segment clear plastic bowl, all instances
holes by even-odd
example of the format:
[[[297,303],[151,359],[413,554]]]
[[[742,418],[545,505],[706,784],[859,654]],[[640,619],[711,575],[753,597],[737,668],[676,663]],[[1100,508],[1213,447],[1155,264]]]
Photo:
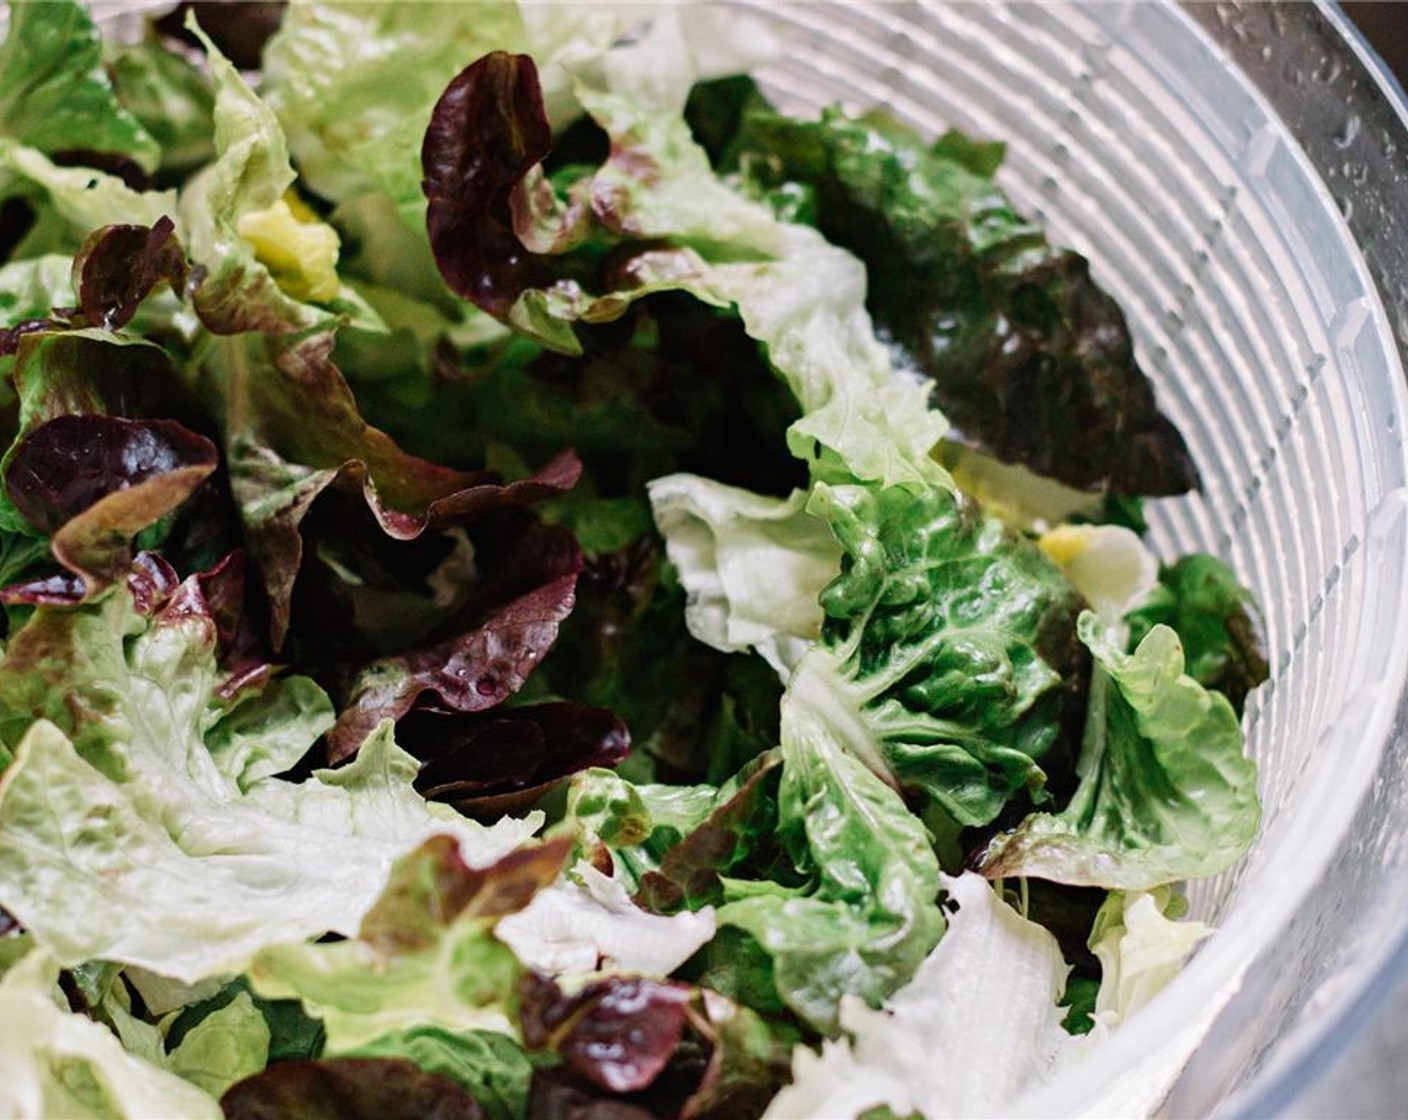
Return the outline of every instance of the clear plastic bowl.
[[[769,91],[788,108],[809,112],[838,99],[856,109],[880,106],[930,135],[952,125],[1009,143],[1001,182],[1021,206],[1045,219],[1057,240],[1080,249],[1126,310],[1163,407],[1184,432],[1205,479],[1202,494],[1152,504],[1153,545],[1163,554],[1211,550],[1229,561],[1264,603],[1273,679],[1253,697],[1245,720],[1266,810],[1260,837],[1243,865],[1190,891],[1193,912],[1220,929],[1180,978],[1088,1060],[1012,1109],[1021,1115],[1122,1114],[1160,1103],[1172,1114],[1264,1115],[1282,1108],[1354,1032],[1384,975],[1408,962],[1408,789],[1402,716],[1408,635],[1404,347],[1408,340],[1408,191],[1401,168],[1408,148],[1401,94],[1338,11],[1305,5],[1252,6],[901,4],[779,4],[761,0],[744,5],[779,30],[787,50],[765,74]]]
[[[1337,9],[1301,5],[1161,5],[1131,2],[1079,6],[741,1],[739,15],[772,27],[786,48],[764,75],[771,95],[803,113],[838,100],[858,109],[879,105],[929,134],[952,125],[1009,143],[1001,181],[1018,203],[1092,260],[1095,274],[1125,307],[1164,408],[1184,432],[1206,480],[1201,495],[1153,504],[1153,544],[1164,554],[1209,550],[1227,558],[1265,604],[1273,678],[1250,702],[1245,725],[1260,768],[1266,821],[1249,859],[1230,873],[1192,889],[1193,913],[1220,928],[1177,980],[1085,1062],[1012,1108],[1013,1115],[1122,1115],[1161,1104],[1168,1114],[1266,1115],[1283,1109],[1353,1036],[1388,977],[1408,968],[1408,742],[1404,697],[1408,660],[1408,459],[1403,355],[1408,351],[1408,132],[1403,95]],[[94,7],[118,24],[161,3],[105,0]]]

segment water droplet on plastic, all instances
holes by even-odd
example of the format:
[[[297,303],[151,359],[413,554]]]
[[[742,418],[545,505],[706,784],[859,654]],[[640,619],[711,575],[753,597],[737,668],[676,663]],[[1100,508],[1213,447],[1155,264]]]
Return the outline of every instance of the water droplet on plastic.
[[[1342,216],[1348,221],[1352,219],[1353,215],[1353,201],[1350,197],[1346,196],[1336,200]]]
[[[1292,86],[1300,86],[1303,81],[1303,72],[1294,60],[1288,60],[1283,68],[1282,75],[1285,82]]]
[[[1337,57],[1326,56],[1320,58],[1311,75],[1314,81],[1327,84],[1334,82],[1339,76],[1342,70],[1341,62]]]
[[[1333,136],[1333,142],[1341,149],[1347,149],[1353,143],[1359,132],[1361,123],[1359,117],[1355,114],[1350,114],[1346,118],[1342,126]]]
[[[1273,48],[1269,45],[1263,45],[1259,50],[1260,57],[1263,62],[1269,62],[1273,56]]]

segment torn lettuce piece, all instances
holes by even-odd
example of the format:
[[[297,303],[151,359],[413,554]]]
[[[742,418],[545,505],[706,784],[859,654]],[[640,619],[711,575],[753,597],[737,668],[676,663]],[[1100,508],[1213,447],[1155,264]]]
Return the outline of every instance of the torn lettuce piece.
[[[453,1031],[482,1030],[510,1031],[508,1012],[522,966],[493,932],[502,919],[522,909],[557,877],[569,846],[563,839],[514,851],[481,869],[470,868],[462,858],[459,841],[452,835],[436,835],[395,863],[384,889],[363,918],[354,938],[331,943],[291,942],[264,947],[255,958],[248,972],[256,992],[269,999],[299,998],[307,1013],[325,1023],[329,1054],[361,1048],[388,1033],[430,1024]]]
[[[637,907],[621,883],[586,863],[579,863],[572,873],[579,882],[564,879],[539,893],[525,909],[501,920],[496,933],[526,966],[550,976],[575,976],[610,970],[667,977],[715,935],[715,916],[712,907],[665,917]]]
[[[208,54],[214,93],[215,160],[182,187],[179,206],[191,258],[207,270],[193,298],[204,325],[217,333],[302,331],[334,321],[336,313],[314,305],[314,300],[333,306],[340,298],[352,316],[371,322],[375,315],[339,283],[335,270],[337,234],[299,204],[286,199],[295,179],[285,139],[274,113],[253,91],[224,55],[202,33],[191,17],[190,28],[201,38]]]
[[[1089,938],[1089,946],[1101,963],[1101,978],[1092,1016],[1096,1034],[1109,1033],[1150,1001],[1176,977],[1195,948],[1214,931],[1204,923],[1190,920],[1176,920],[1177,904],[1184,902],[1165,887],[1148,892],[1112,892],[1098,913]]]
[[[771,1120],[806,1120],[820,1116],[843,1118],[869,1116],[876,1107],[888,1107],[894,1116],[959,1117],[999,1115],[1019,1094],[1048,1080],[1070,1039],[1061,1028],[1062,1009],[1057,1006],[1068,971],[1055,939],[1042,927],[1019,916],[979,875],[941,878],[949,900],[957,905],[943,938],[907,983],[875,1010],[850,996],[842,1003],[840,1025],[849,1037],[823,1043],[819,1053],[798,1045],[793,1054],[793,1083],[776,1095],[765,1115]]]
[[[795,865],[810,879],[796,888],[769,881],[729,880],[734,898],[717,910],[717,921],[749,933],[771,959],[774,984],[783,1002],[814,1030],[835,1033],[842,996],[851,995],[875,1006],[907,982],[944,931],[944,917],[938,906],[939,868],[923,823],[907,809],[897,793],[839,745],[833,728],[789,691],[783,702],[781,755],[783,766],[778,795],[778,835]]]
[[[220,693],[216,626],[194,579],[152,618],[138,613],[126,588],[116,589],[94,605],[68,610],[41,607],[12,639],[0,664],[0,696],[7,714],[0,737],[17,748],[0,784],[0,903],[65,965],[98,958],[136,965],[187,982],[239,970],[262,946],[329,932],[352,934],[381,889],[393,860],[431,834],[446,832],[463,839],[469,859],[490,861],[530,837],[540,819],[504,820],[488,829],[423,800],[411,787],[418,765],[394,743],[388,723],[369,739],[353,764],[294,783],[254,774],[269,769],[247,751],[232,749],[226,721],[237,719],[243,735],[285,736],[282,761],[300,756],[331,723],[332,710],[321,690],[302,688],[291,679],[239,692],[232,706]]]
[[[0,135],[44,153],[80,153],[129,159],[148,173],[155,170],[161,152],[157,142],[137,118],[118,101],[103,60],[102,39],[89,12],[72,0],[50,0],[44,3],[11,2],[6,39],[0,47]]]
[[[133,1016],[125,986],[115,984],[97,1011],[112,1026],[128,1051],[198,1086],[216,1099],[234,1083],[263,1070],[269,1061],[271,1033],[267,1022],[247,992],[238,992],[230,1001],[209,1013],[172,1043],[169,1020],[152,1024]]]
[[[981,858],[981,872],[988,877],[1031,876],[1066,883],[1135,891],[1224,871],[1247,851],[1261,821],[1254,762],[1244,756],[1239,721],[1225,697],[1209,691],[1185,674],[1183,649],[1176,633],[1165,625],[1153,626],[1131,655],[1109,642],[1096,615],[1085,612],[1078,622],[1079,635],[1097,660],[1078,771],[1082,778],[1069,804],[1060,812],[1028,815],[1015,830],[996,836]]]
[[[836,742],[893,787],[919,792],[964,826],[988,824],[1020,791],[1039,798],[1047,777],[1040,762],[1049,755],[1062,758],[1064,725],[1080,698],[1086,663],[1073,629],[1081,599],[1038,548],[944,489],[817,484],[806,509],[827,524],[843,548],[841,574],[820,596],[825,618],[821,641],[797,663],[787,702],[829,729]]]
[[[518,1043],[508,1035],[499,1032],[476,1030],[453,1032],[437,1027],[418,1026],[384,1035],[348,1052],[347,1057],[400,1058],[412,1061],[422,1071],[451,1079],[468,1092],[483,1110],[484,1120],[518,1120],[525,1115],[529,1085],[534,1067]]]
[[[796,491],[787,499],[773,499],[696,476],[677,474],[654,480],[648,487],[654,518],[687,596],[685,614],[691,635],[725,653],[754,649],[786,680],[807,647],[821,635],[823,615],[818,596],[839,572],[840,548],[825,523],[806,511],[807,492]]]
[[[1158,585],[1143,603],[1134,605],[1127,617],[1131,645],[1136,644],[1157,624],[1167,624],[1177,633],[1184,646],[1188,674],[1205,687],[1224,694],[1240,716],[1248,694],[1269,677],[1264,622],[1254,596],[1223,561],[1211,555],[1195,554],[1180,559],[1158,571]]]
[[[1085,257],[1050,245],[1040,227],[1017,213],[993,180],[1002,150],[950,132],[931,145],[878,113],[855,120],[833,108],[814,121],[794,120],[763,109],[748,115],[734,157],[760,177],[757,190],[776,189],[778,180],[799,182],[815,189],[818,228],[833,242],[863,259],[870,278],[865,302],[900,365],[922,372],[955,430],[951,438],[1082,492],[1165,495],[1196,488],[1199,478],[1181,434],[1158,410],[1151,384],[1135,359],[1131,335],[1119,306],[1092,278]]]
[[[0,136],[0,199],[17,193],[33,200],[39,212],[35,228],[17,248],[12,258],[16,260],[53,253],[73,253],[91,231],[101,226],[122,223],[153,225],[164,217],[178,217],[177,193],[173,190],[145,191],[132,189],[118,176],[95,168],[59,166],[42,152]]]
[[[221,1120],[222,1112],[214,1097],[182,1078],[128,1052],[108,1028],[84,1016],[61,1009],[63,997],[58,988],[59,962],[35,949],[0,976],[0,1065],[6,1072],[0,1083],[0,1114],[20,1120],[38,1120],[58,1116],[80,1120],[141,1120],[156,1116],[179,1116],[193,1120]]]

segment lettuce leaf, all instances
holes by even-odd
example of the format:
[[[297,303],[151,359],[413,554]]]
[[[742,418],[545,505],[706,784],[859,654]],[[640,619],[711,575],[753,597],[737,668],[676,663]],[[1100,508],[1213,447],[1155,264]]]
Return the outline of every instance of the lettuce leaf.
[[[811,878],[809,883],[791,888],[767,881],[730,880],[732,899],[717,910],[718,922],[748,932],[771,958],[777,994],[806,1024],[829,1034],[837,1030],[839,1001],[848,994],[875,1005],[905,983],[944,931],[944,918],[937,905],[939,869],[925,829],[894,791],[839,745],[830,726],[790,691],[783,700],[781,756],[783,767],[778,796],[779,836],[795,865]]]
[[[1089,938],[1089,946],[1101,963],[1101,978],[1092,1016],[1098,1034],[1112,1030],[1147,1003],[1175,978],[1196,946],[1213,932],[1202,922],[1174,920],[1175,904],[1183,902],[1166,887],[1150,892],[1112,892],[1098,914]]]
[[[534,1067],[517,1042],[503,1033],[479,1030],[452,1032],[435,1027],[416,1027],[382,1036],[350,1052],[347,1057],[403,1058],[414,1062],[422,1071],[445,1077],[457,1083],[471,1095],[484,1111],[485,1120],[520,1120],[525,1114],[528,1090]]]
[[[841,575],[821,593],[825,618],[821,641],[799,661],[789,687],[789,703],[829,729],[836,741],[890,785],[920,792],[962,825],[986,825],[1021,790],[1039,797],[1047,777],[1040,764],[1048,755],[1061,762],[1064,728],[1080,698],[1085,659],[1075,640],[1074,622],[1081,600],[1037,548],[945,490],[817,485],[806,508],[828,525],[843,547]]]
[[[77,1120],[139,1120],[156,1116],[179,1116],[195,1120],[220,1120],[222,1113],[214,1098],[178,1076],[127,1052],[112,1031],[84,1016],[61,1009],[58,983],[60,964],[37,949],[0,975],[0,1062],[6,1073],[0,1084],[0,1113],[16,1120],[38,1120],[59,1115]]]
[[[582,885],[565,880],[541,892],[522,910],[499,923],[498,935],[525,965],[549,976],[577,976],[607,969],[667,977],[715,934],[715,918],[712,908],[666,917],[642,909],[632,901],[621,883],[586,863],[579,863],[573,872]]]
[[[687,596],[685,616],[692,635],[723,652],[755,649],[786,679],[808,645],[820,637],[823,619],[819,592],[838,574],[840,549],[824,522],[806,512],[807,492],[796,491],[786,500],[773,499],[692,475],[671,475],[651,481],[648,490],[656,523]]]
[[[388,1116],[434,1117],[438,1120],[483,1120],[484,1113],[467,1090],[448,1078],[422,1070],[409,1060],[394,1058],[344,1058],[313,1061],[292,1061],[278,1064],[231,1087],[219,1102],[225,1120],[260,1120],[272,1116],[294,1120],[383,1120]]]
[[[224,699],[216,656],[218,630],[197,580],[192,579],[148,618],[140,614],[128,589],[119,587],[95,604],[75,609],[40,607],[10,643],[0,664],[0,694],[6,714],[0,736],[18,747],[0,783],[0,901],[64,964],[97,958],[139,965],[186,982],[239,970],[263,945],[329,932],[354,933],[396,857],[435,832],[463,838],[470,859],[488,861],[530,837],[537,821],[507,819],[488,829],[424,801],[410,788],[417,764],[396,746],[386,725],[370,738],[351,767],[315,773],[300,785],[262,774],[291,767],[331,723],[331,708],[322,691],[305,678],[286,678]],[[239,744],[262,739],[258,752]]]
[[[1255,764],[1245,757],[1238,719],[1225,697],[1208,691],[1184,673],[1184,653],[1177,635],[1165,625],[1153,626],[1131,655],[1109,642],[1093,613],[1081,615],[1078,632],[1097,660],[1079,768],[1081,783],[1063,811],[1029,815],[1015,830],[996,836],[981,858],[981,873],[991,878],[1019,875],[1124,890],[1145,890],[1184,879],[1212,875],[1232,865],[1250,846],[1260,820]]]
[[[354,939],[320,944],[297,942],[266,946],[254,959],[249,974],[256,991],[267,998],[301,1000],[306,1011],[324,1022],[330,1054],[361,1048],[387,1033],[426,1024],[452,1030],[509,1030],[508,1012],[522,965],[492,931],[501,919],[520,910],[556,878],[568,849],[567,841],[554,841],[509,853],[481,869],[470,868],[461,857],[459,841],[449,834],[433,837],[397,862],[381,894],[364,916]]]
[[[1157,624],[1169,625],[1178,635],[1184,646],[1188,674],[1206,688],[1222,693],[1240,716],[1248,694],[1269,677],[1264,622],[1253,594],[1239,582],[1234,572],[1217,557],[1197,553],[1160,568],[1157,585],[1144,603],[1134,605],[1127,616],[1131,646],[1136,645]]]
[[[1017,214],[993,180],[1002,146],[978,144],[952,131],[932,145],[878,115],[854,120],[833,109],[812,122],[754,110],[733,150],[738,161],[816,190],[818,226],[831,241],[863,259],[871,281],[865,300],[883,336],[904,363],[930,377],[934,398],[956,427],[953,438],[1078,490],[1157,495],[1180,493],[1198,485],[1198,475],[1181,435],[1157,409],[1152,386],[1135,359],[1130,333],[1118,304],[1092,280],[1088,262],[1075,252],[1051,247],[1038,226]]]
[[[7,35],[0,49],[0,133],[24,146],[48,153],[80,152],[126,157],[150,173],[156,167],[160,152],[157,141],[118,100],[103,62],[101,38],[91,16],[80,4],[67,0],[54,0],[41,4],[11,3]]]

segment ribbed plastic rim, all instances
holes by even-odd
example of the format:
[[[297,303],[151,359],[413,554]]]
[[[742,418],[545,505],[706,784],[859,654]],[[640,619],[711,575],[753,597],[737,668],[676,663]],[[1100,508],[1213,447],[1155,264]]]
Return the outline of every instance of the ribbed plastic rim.
[[[1408,972],[1408,911],[1399,911],[1393,935],[1382,940],[1382,953],[1374,966],[1359,973],[1359,983],[1348,985],[1328,1007],[1321,1006],[1316,1029],[1303,1031],[1279,1049],[1274,1064],[1229,1098],[1218,1112],[1249,1119],[1283,1114],[1300,1096],[1325,1075],[1385,1007],[1397,979]],[[1391,125],[1377,112],[1379,128],[1396,126],[1398,150],[1408,149],[1408,98],[1402,85],[1338,4],[1320,0],[1316,7],[1367,81],[1348,95],[1364,109],[1372,108],[1375,97],[1391,110]],[[1400,241],[1398,261],[1367,258],[1370,273],[1386,306],[1402,296],[1393,285],[1393,270],[1408,261],[1408,245]],[[1222,32],[1208,16],[1209,7],[1190,3],[1187,7],[1224,50],[1236,56],[1243,53],[1233,34]],[[1372,186],[1390,193],[1400,207],[1399,212],[1408,218],[1408,177],[1394,183],[1375,182]],[[1408,335],[1401,324],[1396,339],[1402,365],[1408,370]],[[1408,726],[1408,696],[1404,694],[1395,731],[1400,737]],[[1329,185],[1324,166],[1312,150],[1308,153],[1323,182]],[[1251,71],[1248,76],[1275,100],[1275,94]]]

